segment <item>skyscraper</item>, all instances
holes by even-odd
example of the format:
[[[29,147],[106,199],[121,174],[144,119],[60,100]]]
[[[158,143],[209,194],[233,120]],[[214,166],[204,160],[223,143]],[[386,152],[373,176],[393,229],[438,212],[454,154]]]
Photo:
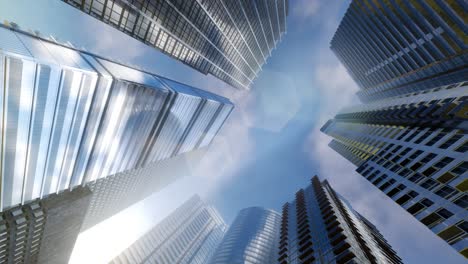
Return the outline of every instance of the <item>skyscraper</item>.
[[[468,206],[468,162],[466,153],[468,149],[467,101],[468,97],[466,39],[467,26],[460,23],[462,15],[468,11],[468,6],[461,1],[377,1],[353,1],[332,41],[332,48],[361,88],[358,94],[365,104],[348,107],[342,110],[322,127],[321,131],[333,137],[329,146],[357,166],[357,172],[378,188],[464,256],[468,258],[468,214],[466,210]]]
[[[252,1],[242,0],[229,1],[225,0],[188,0],[184,1],[168,0],[120,0],[116,1],[98,0],[62,0],[65,2],[109,25],[150,46],[160,50],[205,74],[210,74],[235,87],[248,89],[268,57],[286,31],[286,18],[288,14],[288,0],[256,0]]]
[[[160,190],[179,179],[186,176],[191,175],[191,164],[199,162],[203,157],[205,150],[202,149],[179,155],[172,158],[159,161],[138,169],[118,173],[109,177],[100,179],[87,184],[92,193],[90,205],[82,226],[82,231],[86,230],[103,221]]]
[[[463,255],[468,256],[468,225],[467,220],[468,197],[466,193],[468,189],[468,162],[466,153],[468,149],[467,121],[466,110],[468,86],[464,83],[435,88],[408,95],[390,98],[363,105],[352,106],[344,109],[337,116],[322,127],[322,131],[334,138],[329,146],[356,165],[359,173],[443,239]]]
[[[301,189],[297,192],[293,201],[283,205],[278,256],[279,264],[296,263],[310,264],[315,263],[358,263],[362,264],[369,263],[402,263],[401,260],[373,224],[353,209],[345,199],[335,192],[327,181],[321,182],[315,175],[306,189]]]
[[[67,263],[73,249],[77,237],[80,231],[82,222],[89,204],[91,191],[87,188],[83,188],[79,187],[72,191],[65,191],[58,195],[54,194],[40,200],[35,200],[24,205],[17,206],[4,211],[0,213],[0,263],[22,263],[26,264],[35,263],[52,263],[56,264]]]
[[[119,255],[113,259],[110,263],[130,263],[134,264],[141,263],[157,263],[204,264],[208,262],[225,233],[226,226],[223,220],[215,209],[205,204],[198,196],[194,196],[178,208],[161,222],[134,243]]]
[[[466,64],[468,60],[466,36],[468,29],[464,20],[468,11],[468,7],[465,1],[443,1],[439,0],[429,1],[384,1],[354,0],[348,9],[336,33],[331,42],[331,48],[346,68],[361,89],[358,93],[359,98],[365,102],[371,101],[464,81],[468,75]]]
[[[0,27],[0,89],[0,101],[2,112],[0,119],[0,165],[2,180],[0,195],[0,211],[39,198],[96,181],[118,173],[144,167],[155,162],[206,146],[210,143],[234,107],[228,99],[146,72],[128,67],[103,58],[39,38],[21,31]],[[100,184],[105,189],[106,184]]]
[[[211,264],[242,264],[246,263],[265,264],[276,263],[276,250],[278,243],[278,234],[280,222],[280,216],[277,212],[259,207],[252,207],[243,209],[239,213],[223,239],[210,263]]]

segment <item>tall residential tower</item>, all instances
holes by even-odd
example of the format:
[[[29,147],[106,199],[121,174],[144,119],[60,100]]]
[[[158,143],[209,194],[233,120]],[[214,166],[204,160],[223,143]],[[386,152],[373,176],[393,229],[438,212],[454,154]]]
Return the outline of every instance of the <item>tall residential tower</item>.
[[[466,64],[468,60],[466,35],[468,31],[465,21],[468,8],[467,2],[462,0],[446,1],[439,0],[423,1],[395,0],[387,1],[353,0],[346,13],[331,42],[331,49],[344,65],[361,89],[358,93],[359,98],[365,102],[400,95],[464,81],[468,75]]]
[[[283,264],[293,263],[316,264],[337,263],[335,264],[354,263],[366,264],[371,263],[402,263],[401,260],[379,232],[376,227],[361,215],[352,209],[346,200],[334,191],[327,181],[320,182],[317,176],[313,176],[310,186],[297,192],[293,201],[283,205],[278,256],[278,263]]]
[[[210,264],[242,264],[246,263],[265,264],[276,263],[276,250],[278,243],[280,220],[280,216],[277,212],[259,207],[250,207],[240,211],[229,229],[211,261]]]
[[[248,89],[286,30],[286,18],[288,14],[288,0],[187,0],[183,1],[169,0],[120,0],[116,1],[98,0],[62,0],[65,2],[109,25],[150,46],[158,49],[205,74],[209,73],[223,81],[235,87]]]
[[[331,43],[332,49],[361,88],[358,95],[365,104],[344,108],[320,130],[334,138],[328,145],[354,164],[360,174],[464,256],[468,258],[468,197],[466,193],[468,189],[468,65],[466,36],[468,29],[463,19],[468,11],[467,1],[380,1],[354,0],[348,10]]]

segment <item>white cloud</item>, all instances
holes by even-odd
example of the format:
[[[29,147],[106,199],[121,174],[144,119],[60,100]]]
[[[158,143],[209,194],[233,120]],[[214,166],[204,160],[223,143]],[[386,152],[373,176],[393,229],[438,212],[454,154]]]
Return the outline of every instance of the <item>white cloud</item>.
[[[317,14],[321,6],[321,2],[318,0],[295,0],[298,2],[294,4],[293,11],[293,15],[300,18],[305,19],[309,18]]]

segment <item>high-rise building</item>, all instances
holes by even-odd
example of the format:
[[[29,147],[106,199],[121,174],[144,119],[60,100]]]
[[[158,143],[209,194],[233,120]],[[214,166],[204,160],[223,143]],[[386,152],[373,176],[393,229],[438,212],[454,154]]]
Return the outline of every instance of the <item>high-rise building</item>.
[[[138,169],[127,171],[94,181],[87,185],[92,192],[90,205],[82,226],[82,231],[86,230],[103,221],[160,190],[179,179],[186,176],[191,175],[191,164],[198,163],[203,157],[206,150],[202,149],[182,154],[172,158],[159,161]]]
[[[466,153],[468,149],[467,118],[466,114],[468,86],[465,82],[436,88],[404,96],[390,98],[367,104],[354,106],[343,109],[337,116],[322,127],[322,131],[334,138],[329,146],[356,165],[359,173],[369,181],[462,254],[468,257],[468,214],[466,210],[468,206],[468,162]]]
[[[4,211],[0,213],[0,263],[22,263],[26,264],[37,263],[48,263],[55,264],[68,263],[69,258],[73,249],[77,237],[80,231],[82,222],[89,204],[91,191],[87,188],[83,188],[79,187],[72,191],[65,191],[58,195],[54,194],[40,200],[38,199],[23,205],[17,206]]]
[[[468,60],[466,35],[468,34],[468,28],[464,20],[468,11],[468,6],[465,1],[444,1],[440,0],[428,1],[387,1],[353,0],[331,42],[331,48],[346,68],[352,77],[361,88],[358,95],[362,101],[366,102],[409,93],[464,81],[468,75],[466,64]]]
[[[246,263],[265,264],[276,263],[276,257],[279,233],[279,229],[281,217],[277,212],[259,207],[250,207],[240,211],[217,250],[210,264],[242,264]]]
[[[468,6],[461,1],[373,1],[356,0],[352,2],[331,44],[332,49],[362,89],[357,93],[365,104],[348,107],[342,110],[322,127],[321,131],[333,137],[329,146],[355,165],[359,173],[464,256],[468,258],[468,194],[468,162],[467,158],[468,142],[467,102],[468,96],[466,26],[461,19],[468,10]]]
[[[207,263],[225,234],[226,226],[223,220],[214,208],[205,204],[198,196],[194,196],[178,208],[172,213],[111,261],[110,263],[120,264],[127,263],[137,264],[140,263],[160,263],[203,264]]]
[[[288,14],[288,0],[187,0],[183,1],[169,0],[120,0],[116,1],[98,0],[62,0],[67,3],[103,22],[108,24],[151,47],[156,48],[179,60],[205,74],[209,73],[235,87],[248,89],[286,30],[286,18]]]
[[[362,264],[369,263],[403,263],[374,225],[353,209],[345,199],[335,192],[327,181],[320,182],[317,176],[313,176],[310,186],[297,192],[294,200],[283,205],[278,256],[279,264],[296,263],[308,264],[317,263],[323,264],[328,263],[358,263]]]
[[[0,116],[0,173],[2,182],[0,192],[0,211],[39,198],[100,180],[99,188],[106,188],[107,184],[101,184],[102,179],[114,180],[108,176],[147,166],[155,162],[206,146],[211,142],[234,107],[228,99],[146,72],[119,64],[97,56],[39,38],[21,31],[0,27],[0,101],[2,112]],[[124,181],[133,181],[128,176]]]

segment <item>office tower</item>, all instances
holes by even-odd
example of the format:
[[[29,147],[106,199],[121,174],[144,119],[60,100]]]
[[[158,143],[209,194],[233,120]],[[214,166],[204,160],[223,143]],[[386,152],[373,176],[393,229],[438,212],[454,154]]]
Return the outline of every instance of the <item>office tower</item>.
[[[243,209],[239,213],[223,239],[210,263],[211,264],[242,264],[246,263],[265,264],[276,263],[276,257],[278,241],[278,234],[281,217],[277,212],[259,207],[251,207]]]
[[[40,200],[35,200],[29,203],[11,208],[0,213],[0,263],[22,263],[26,264],[35,263],[67,263],[71,254],[90,200],[90,189],[79,187],[72,191],[66,191],[58,195],[54,194]]]
[[[283,204],[278,257],[279,264],[296,263],[310,264],[315,263],[358,263],[362,264],[369,263],[403,263],[374,225],[353,209],[347,201],[337,193],[333,189],[326,180],[322,182],[314,175],[309,186],[296,192],[294,201]]]
[[[358,93],[359,98],[364,102],[371,101],[465,81],[468,74],[468,69],[466,65],[468,60],[466,36],[468,29],[464,20],[468,11],[468,6],[465,1],[458,0],[452,1],[435,0],[431,1],[410,1],[406,0],[398,1],[386,1],[354,0],[349,7],[336,33],[331,42],[331,48],[361,89]]]
[[[169,0],[120,0],[116,1],[98,0],[63,0],[63,1],[103,22],[108,24],[149,46],[157,49],[205,74],[209,73],[221,80],[237,88],[248,89],[255,78],[286,30],[286,18],[288,14],[288,0],[221,0],[187,0],[183,1]]]
[[[127,263],[137,264],[138,263],[179,263],[204,264],[208,262],[225,233],[226,226],[223,220],[214,208],[205,204],[198,196],[194,196],[187,201],[172,213],[111,261],[110,263],[120,264]]]
[[[2,112],[0,119],[0,165],[2,180],[0,195],[0,211],[55,193],[85,185],[104,178],[111,180],[111,175],[144,167],[155,162],[209,145],[234,107],[228,99],[146,72],[119,64],[100,57],[39,38],[21,31],[0,27],[0,99]]]
[[[467,100],[468,91],[467,82],[466,25],[460,23],[460,16],[468,11],[468,6],[462,1],[397,1],[353,1],[332,41],[332,48],[361,88],[357,95],[366,103],[345,108],[323,126],[321,130],[334,138],[329,146],[357,166],[357,172],[378,188],[464,256],[468,258],[468,214],[466,210],[468,205],[468,162],[467,158],[468,143]]]

